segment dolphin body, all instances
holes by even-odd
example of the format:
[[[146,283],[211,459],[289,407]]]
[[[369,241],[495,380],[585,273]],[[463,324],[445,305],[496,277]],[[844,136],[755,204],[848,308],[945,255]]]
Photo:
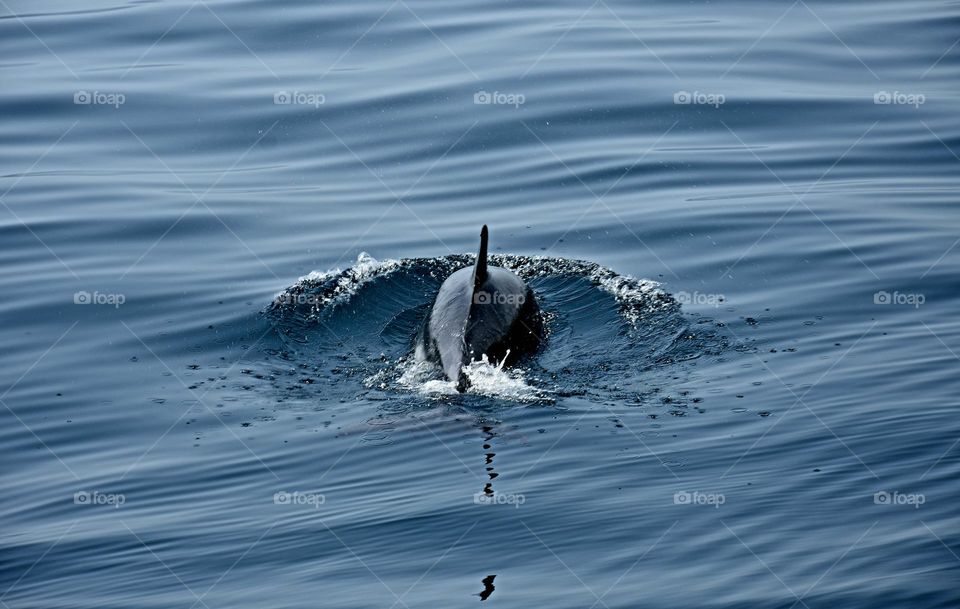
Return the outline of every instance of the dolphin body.
[[[418,333],[415,352],[417,360],[439,362],[447,378],[456,382],[458,391],[463,392],[470,385],[462,367],[486,355],[492,361],[514,363],[522,356],[534,353],[544,340],[543,324],[533,291],[516,275],[508,269],[487,265],[488,230],[485,224],[481,231],[480,249],[474,267],[466,267],[451,274],[442,284],[433,304]]]

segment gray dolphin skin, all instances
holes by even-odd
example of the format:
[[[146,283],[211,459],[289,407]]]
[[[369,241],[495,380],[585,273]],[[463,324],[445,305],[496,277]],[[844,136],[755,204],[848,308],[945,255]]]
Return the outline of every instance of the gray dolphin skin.
[[[416,347],[416,359],[438,362],[448,378],[456,382],[458,391],[464,392],[470,385],[462,367],[486,355],[493,362],[511,364],[526,355],[534,353],[544,340],[543,325],[538,306],[532,291],[519,277],[509,270],[487,265],[488,230],[485,224],[481,231],[480,249],[474,266],[457,270],[443,282],[432,306],[419,331]]]

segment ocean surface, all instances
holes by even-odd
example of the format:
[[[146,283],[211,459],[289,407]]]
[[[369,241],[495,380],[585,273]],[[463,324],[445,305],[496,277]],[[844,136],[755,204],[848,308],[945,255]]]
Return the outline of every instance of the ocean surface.
[[[960,607],[960,321],[960,120],[960,3],[954,1],[513,2],[165,0],[0,0],[0,590],[1,608],[405,608],[409,607],[710,608]],[[473,261],[482,224],[489,224],[494,261],[523,275],[538,297],[549,335],[545,349],[515,369],[477,362],[466,395],[411,356],[413,336],[443,278]]]

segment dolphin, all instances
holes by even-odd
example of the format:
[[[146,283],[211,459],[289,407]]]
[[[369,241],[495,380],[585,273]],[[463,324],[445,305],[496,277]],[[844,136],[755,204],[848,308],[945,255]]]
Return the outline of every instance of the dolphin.
[[[448,379],[457,383],[457,390],[463,393],[470,385],[462,367],[486,355],[490,360],[510,364],[515,363],[520,357],[534,353],[544,340],[544,330],[539,308],[532,290],[514,273],[504,268],[487,265],[488,229],[485,224],[481,230],[479,251],[474,265],[457,270],[443,282],[428,314],[421,325],[416,342],[415,357],[419,360],[439,363]]]

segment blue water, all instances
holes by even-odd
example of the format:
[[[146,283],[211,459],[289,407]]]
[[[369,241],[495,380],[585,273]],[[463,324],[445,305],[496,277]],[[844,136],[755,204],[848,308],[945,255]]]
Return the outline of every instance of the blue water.
[[[957,279],[960,187],[960,3],[939,1],[823,2],[422,2],[2,0],[0,4],[0,446],[2,461],[0,600],[2,608],[249,607],[950,607],[960,606],[960,563]],[[484,222],[500,262],[523,270],[548,317],[549,346],[519,370],[482,369],[476,391],[459,397],[410,361],[410,340],[440,281],[469,260]]]

